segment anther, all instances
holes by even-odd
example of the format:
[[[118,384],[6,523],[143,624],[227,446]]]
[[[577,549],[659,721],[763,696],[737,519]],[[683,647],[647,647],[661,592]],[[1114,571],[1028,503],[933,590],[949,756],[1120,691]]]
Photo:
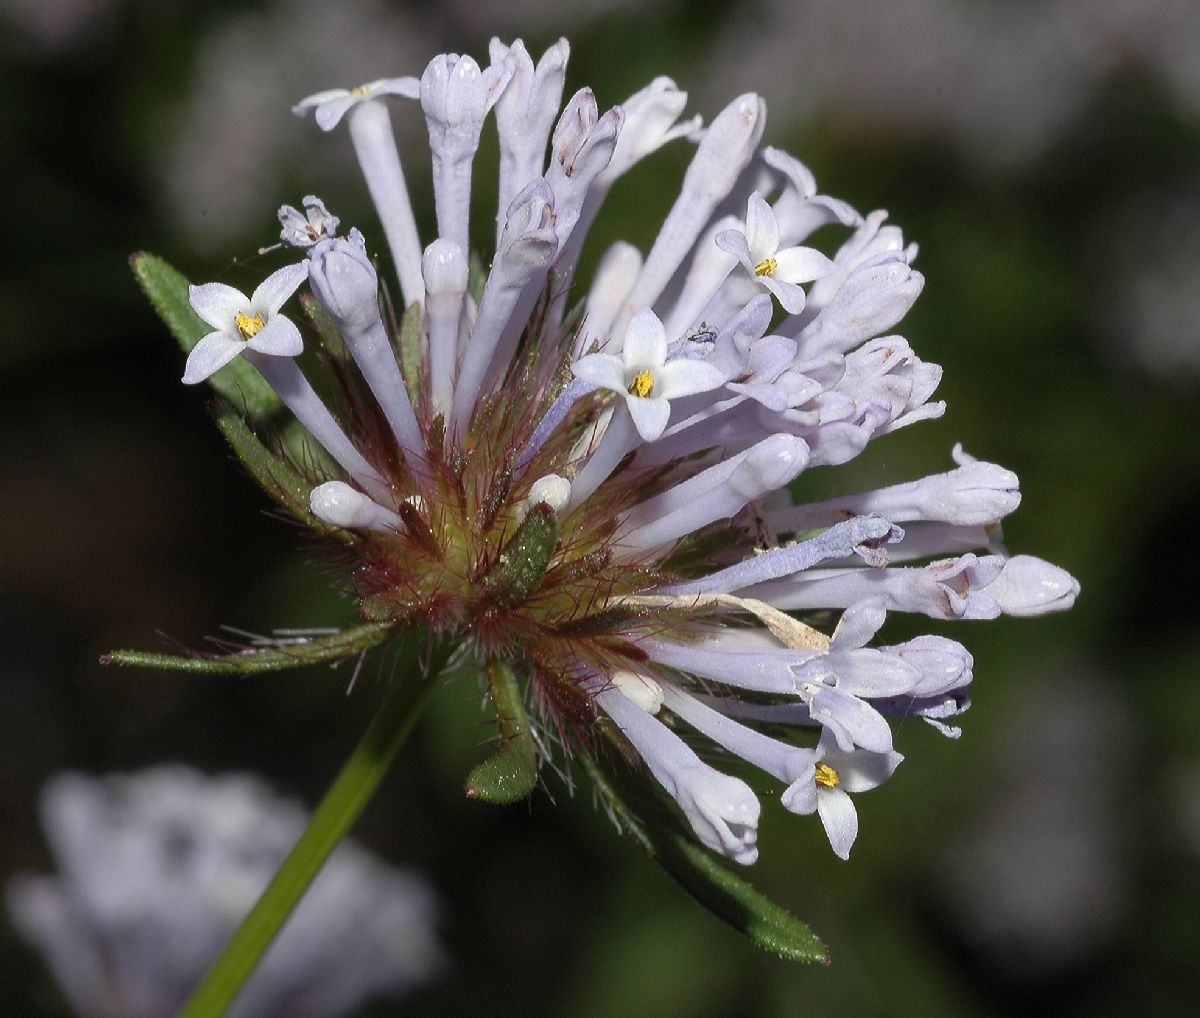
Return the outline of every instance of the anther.
[[[261,313],[256,312],[252,317],[240,312],[235,315],[235,324],[243,339],[250,340],[264,327],[265,323]]]
[[[653,393],[655,387],[653,373],[649,368],[636,374],[629,386],[627,391],[632,395],[642,398],[650,397]]]

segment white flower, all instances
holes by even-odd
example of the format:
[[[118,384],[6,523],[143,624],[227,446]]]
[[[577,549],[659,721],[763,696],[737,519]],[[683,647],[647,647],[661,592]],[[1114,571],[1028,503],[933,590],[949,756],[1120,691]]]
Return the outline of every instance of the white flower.
[[[57,875],[18,874],[4,888],[14,926],[41,954],[74,1013],[95,1018],[157,1018],[175,1013],[266,885],[307,822],[305,811],[249,774],[208,777],[181,765],[166,765],[134,774],[97,777],[63,773],[51,781],[41,795],[41,819],[58,871]],[[423,878],[388,866],[348,839],[338,847],[229,1013],[237,1018],[279,1018],[303,1014],[333,1017],[356,1012],[368,998],[384,995],[395,997],[434,974],[443,962],[435,932],[436,898]]]
[[[783,794],[781,803],[791,812],[799,814],[818,812],[834,852],[842,859],[847,859],[858,832],[858,819],[854,804],[848,793],[857,793],[874,789],[888,779],[904,758],[897,752],[877,753],[859,749],[849,752],[839,750],[830,732],[824,731],[816,750],[797,758],[799,764],[793,782]]]
[[[780,232],[774,211],[757,191],[748,199],[745,230],[724,230],[715,237],[717,245],[737,258],[740,265],[756,281],[774,294],[783,308],[791,314],[798,314],[804,307],[805,295],[799,284],[815,280],[833,270],[835,263],[815,249],[801,246],[780,249]]]
[[[319,127],[326,132],[332,130],[352,107],[367,100],[389,95],[397,95],[414,99],[420,97],[420,82],[414,76],[378,79],[350,89],[338,88],[320,91],[301,100],[293,106],[293,113],[302,117],[311,110]]]
[[[699,360],[683,359],[669,360],[667,339],[662,323],[649,308],[638,311],[629,324],[620,356],[598,353],[585,356],[573,364],[574,374],[580,379],[621,394],[640,436],[647,442],[656,440],[665,430],[670,414],[670,400],[715,389],[724,382],[724,375],[714,366]]]
[[[202,382],[247,349],[265,355],[295,357],[303,350],[302,338],[294,323],[277,312],[308,276],[308,265],[303,262],[277,270],[266,278],[249,297],[233,287],[218,282],[189,287],[190,302],[196,313],[215,330],[202,338],[190,352],[182,380],[186,385]]]

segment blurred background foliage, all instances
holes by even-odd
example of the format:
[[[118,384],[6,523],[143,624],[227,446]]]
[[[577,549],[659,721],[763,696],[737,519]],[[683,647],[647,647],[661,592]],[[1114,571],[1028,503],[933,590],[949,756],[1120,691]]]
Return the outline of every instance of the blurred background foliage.
[[[804,493],[823,496],[948,469],[952,443],[1018,471],[1026,502],[1005,525],[1009,546],[1065,565],[1084,587],[1070,615],[953,627],[893,618],[888,636],[940,630],[964,640],[976,657],[975,707],[957,744],[913,723],[896,732],[907,762],[886,790],[859,801],[863,833],[848,865],[831,855],[818,824],[767,805],[754,881],[810,922],[831,944],[833,967],[808,970],[764,956],[701,910],[612,829],[584,786],[572,795],[554,775],[526,807],[486,808],[463,798],[462,781],[492,733],[475,678],[448,681],[358,832],[383,857],[428,873],[443,898],[450,970],[406,1002],[364,1014],[793,1015],[1195,1014],[1200,870],[1200,636],[1182,584],[1199,564],[1188,535],[1200,514],[1200,10],[1184,0],[657,3],[521,0],[500,5],[302,0],[0,0],[0,193],[3,203],[0,483],[7,522],[0,540],[0,638],[4,667],[0,738],[0,876],[51,865],[35,819],[38,788],[63,767],[103,773],[175,758],[211,771],[254,770],[313,805],[365,723],[391,662],[377,654],[348,697],[345,669],[237,680],[101,670],[96,657],[111,646],[157,646],[160,632],[194,645],[229,624],[255,631],[353,621],[315,553],[232,465],[198,393],[177,384],[183,360],[138,293],[126,265],[131,250],[156,250],[198,281],[218,278],[248,290],[265,271],[256,250],[274,239],[276,206],[316,190],[346,222],[374,228],[344,131],[325,136],[288,109],[310,91],[419,70],[444,48],[485,55],[488,36],[522,34],[535,54],[563,33],[573,44],[567,92],[589,83],[605,108],[663,72],[675,77],[707,118],[738,91],[754,87],[768,99],[767,140],[806,160],[826,192],[890,214],[920,246],[927,290],[901,328],[923,358],[944,364],[947,417],[878,442],[852,465],[803,477]],[[611,199],[589,257],[620,235],[646,247],[689,155],[679,144],[624,180]],[[0,996],[10,1014],[67,1014],[39,960],[3,928]],[[433,217],[418,110],[401,104],[393,113],[399,138],[422,153],[406,161],[426,237]],[[494,210],[482,193],[474,225],[485,244]],[[489,180],[495,135],[475,179]]]

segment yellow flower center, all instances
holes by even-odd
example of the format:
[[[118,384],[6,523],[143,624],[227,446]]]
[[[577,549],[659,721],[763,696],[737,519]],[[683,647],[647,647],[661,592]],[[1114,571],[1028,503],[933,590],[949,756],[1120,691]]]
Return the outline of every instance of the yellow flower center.
[[[761,261],[755,266],[754,271],[755,276],[760,277],[773,277],[777,269],[777,262],[775,258],[771,257]]]
[[[365,86],[357,86],[350,90],[350,95],[361,97],[366,97],[369,93],[369,89]]]
[[[243,339],[250,340],[264,327],[265,323],[261,313],[255,313],[252,317],[240,312],[235,317],[235,324]]]
[[[815,779],[816,783],[827,788],[836,788],[840,783],[840,777],[837,771],[830,766],[824,763],[820,763],[816,765],[816,774]]]
[[[654,389],[654,377],[651,370],[647,369],[638,373],[628,387],[629,394],[642,398],[650,397],[653,393]]]

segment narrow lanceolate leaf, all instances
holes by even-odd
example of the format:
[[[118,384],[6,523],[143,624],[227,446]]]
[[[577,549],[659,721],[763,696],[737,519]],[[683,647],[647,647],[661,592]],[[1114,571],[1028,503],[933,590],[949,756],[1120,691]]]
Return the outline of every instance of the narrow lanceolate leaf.
[[[217,399],[211,408],[217,426],[239,460],[269,496],[301,522],[313,529],[348,543],[354,543],[355,537],[351,532],[328,526],[311,513],[309,499],[312,484],[303,478],[287,460],[275,454],[258,438],[238,410],[222,399]]]
[[[828,949],[809,927],[737,875],[691,836],[639,778],[625,771],[620,763],[610,766],[599,760],[583,758],[584,766],[610,814],[683,888],[715,915],[750,938],[758,946],[785,959],[829,964]]]
[[[537,755],[528,717],[517,681],[510,667],[504,662],[494,660],[488,663],[487,671],[490,694],[496,712],[501,742],[496,754],[474,768],[466,780],[466,792],[469,797],[491,803],[506,804],[525,799],[532,791],[537,781]]]
[[[286,460],[301,466],[304,474],[310,477],[329,478],[337,478],[339,474],[336,464],[323,448],[299,421],[285,418],[280,423],[277,429],[280,447]]]
[[[417,402],[420,397],[420,388],[421,366],[423,358],[421,347],[421,328],[423,309],[421,304],[415,303],[407,308],[401,319],[399,341],[401,369],[411,398]]]
[[[185,354],[190,352],[199,340],[213,330],[196,315],[189,302],[188,280],[164,260],[144,252],[138,252],[131,256],[130,263],[136,279],[157,313],[176,339]],[[259,420],[268,418],[282,408],[281,400],[252,366],[241,358],[237,358],[211,376],[209,382],[217,392],[252,419]]]
[[[327,636],[310,638],[303,642],[251,648],[231,654],[218,656],[193,655],[189,656],[132,650],[116,650],[102,656],[101,663],[130,667],[143,667],[203,674],[254,674],[292,669],[315,664],[336,662],[359,654],[385,641],[397,633],[396,627],[389,625],[367,624]]]

